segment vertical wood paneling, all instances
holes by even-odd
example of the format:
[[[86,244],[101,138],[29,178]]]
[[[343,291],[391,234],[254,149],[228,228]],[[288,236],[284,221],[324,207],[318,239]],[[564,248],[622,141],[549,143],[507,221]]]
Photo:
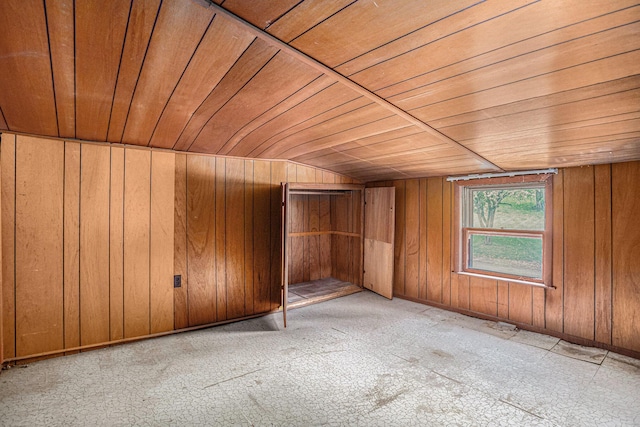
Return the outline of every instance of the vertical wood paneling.
[[[226,266],[227,318],[237,318],[245,315],[245,290],[244,285],[245,261],[244,257],[245,229],[245,196],[244,192],[245,164],[244,160],[232,158],[227,158],[226,164],[225,206],[226,212],[226,237],[225,252]]]
[[[492,279],[479,278],[475,277],[469,277],[469,310],[494,316],[497,316],[497,281]]]
[[[364,195],[364,191],[358,191],[353,193],[351,200],[353,207],[351,216],[353,220],[352,232],[360,234],[360,237],[351,237],[350,242],[352,246],[351,256],[352,268],[351,274],[352,276],[351,282],[358,285],[363,286],[363,264],[364,234],[363,236]]]
[[[588,339],[594,339],[594,200],[594,176],[593,167],[565,168],[564,175],[564,328],[565,333]]]
[[[174,288],[174,325],[175,329],[185,328],[189,326],[188,301],[188,291],[189,283],[187,263],[187,162],[187,156],[183,154],[175,154],[174,207],[174,258],[173,275],[181,275],[181,286],[178,288]]]
[[[553,237],[553,284],[556,289],[549,289],[546,293],[545,304],[546,308],[545,313],[546,327],[554,331],[559,332],[563,332],[563,310],[564,306],[563,299],[564,295],[563,291],[564,287],[564,172],[561,168],[555,177],[553,177]]]
[[[320,244],[320,236],[309,236],[307,242],[308,242],[309,260],[309,280],[316,280],[322,278],[321,271]],[[309,196],[309,224],[308,231],[315,232],[319,231],[320,227],[320,196]]]
[[[338,236],[332,234],[329,236],[330,242],[330,249],[329,254],[330,252],[331,271],[330,276],[342,281],[340,272],[338,268],[338,251],[339,253],[338,247],[340,243],[337,238]],[[333,219],[335,216],[332,209],[332,213],[331,215]]]
[[[81,346],[105,342],[110,340],[109,273],[109,251],[110,237],[109,233],[110,179],[110,148],[106,146],[83,144],[81,148],[80,213],[80,337]]]
[[[288,162],[285,164],[286,170],[286,181],[291,183],[295,183],[298,182],[297,175],[297,164]]]
[[[458,307],[462,309],[466,309],[466,310],[470,309],[470,277],[463,275],[457,275],[458,279]]]
[[[0,320],[3,325],[3,334],[2,338],[4,353],[4,359],[15,357],[15,265],[15,184],[15,166],[16,135],[4,133],[1,136],[0,153],[1,169],[1,201],[2,261],[2,283],[1,292],[3,312]]]
[[[327,171],[322,171],[322,183],[335,183],[335,174],[331,173]]]
[[[611,165],[598,165],[594,167],[595,179],[595,297],[595,340],[603,343],[611,344],[611,328],[612,260],[612,244],[611,211],[612,207],[611,200]]]
[[[217,303],[228,319],[275,308],[279,304],[280,262],[280,184],[288,173],[297,179],[327,180],[330,174],[281,162],[224,159],[35,139],[3,134],[1,147],[3,276],[2,290],[3,357],[15,357],[15,340],[18,344],[18,356],[90,343],[143,335],[173,328],[173,299],[176,295],[175,323],[178,328],[178,291],[185,291],[182,314],[186,326],[194,313],[210,316],[190,324],[215,322]],[[555,290],[447,273],[452,213],[450,185],[439,178],[393,182],[404,194],[400,215],[406,251],[402,254],[402,292],[414,292],[412,278],[415,269],[417,298],[422,298],[422,257],[429,277],[428,255],[433,239],[427,230],[423,244],[422,231],[440,215],[440,241],[435,268],[441,275],[443,304],[543,328],[564,328],[565,333],[639,351],[637,264],[636,226],[632,213],[640,209],[636,188],[640,178],[640,162],[560,170],[554,181],[554,282]],[[333,206],[327,198],[312,196],[302,200],[303,231],[340,229],[357,233],[359,210],[353,199],[335,198]],[[331,246],[318,239],[318,262],[314,262],[312,239],[308,239],[308,276],[326,273]],[[339,262],[336,257],[334,265],[347,280],[356,281],[360,268],[355,261]],[[357,251],[356,237],[333,242],[351,255]],[[172,291],[172,272],[181,268],[185,289]],[[192,274],[204,277],[200,294],[192,295]],[[408,236],[417,236],[415,246]]]
[[[320,252],[319,256],[320,260],[320,274],[322,278],[331,276],[331,236],[326,234],[320,236],[319,242],[320,248],[319,247]],[[331,218],[331,203],[329,197],[321,197],[319,201],[319,231],[329,231],[332,229]]]
[[[216,167],[215,182],[215,238],[216,266],[215,270],[216,278],[216,321],[227,320],[227,298],[226,275],[226,243],[226,207],[225,202],[226,172],[226,158],[215,158]]]
[[[63,348],[63,198],[64,172],[64,142],[48,140],[20,136],[16,142],[16,189],[15,266],[16,338],[16,356],[21,356],[56,350]]]
[[[458,285],[458,274],[456,273],[451,273],[451,306],[455,308],[456,307],[458,307],[459,292]]]
[[[532,299],[532,286],[509,282],[508,286],[509,308],[508,318],[513,321],[528,324],[533,324]]]
[[[393,186],[396,188],[395,193],[395,206],[396,218],[394,248],[394,271],[393,294],[404,295],[405,289],[405,265],[406,267],[405,256],[406,228],[405,201],[405,181],[394,181]]]
[[[419,262],[419,283],[418,298],[423,299],[427,299],[427,282],[428,278],[427,273],[427,230],[428,226],[427,217],[428,207],[427,200],[427,178],[419,180]],[[415,232],[412,229],[411,232]]]
[[[149,275],[150,249],[150,152],[146,151],[130,149],[125,151],[124,209],[124,338],[142,336],[150,333],[150,279]]]
[[[613,316],[612,343],[617,346],[640,352],[640,269],[638,260],[640,259],[640,229],[638,225],[637,214],[640,210],[640,193],[637,186],[640,181],[640,161],[612,165],[612,237],[613,263]]]
[[[13,201],[16,195],[24,198],[18,228],[30,225],[47,230],[46,239],[37,238],[37,245],[60,246],[47,251],[47,265],[60,260],[58,287],[48,288],[47,305],[27,292],[41,292],[43,282],[50,283],[50,278],[32,281],[18,297],[19,333],[26,337],[27,328],[43,330],[43,322],[55,331],[47,330],[47,340],[26,338],[18,355],[25,356],[54,348],[46,343],[55,339],[59,349],[135,337],[272,310],[279,304],[280,267],[279,260],[280,182],[286,179],[287,163],[257,160],[240,160],[132,149],[122,147],[52,141],[20,137],[23,150],[18,173],[24,187],[19,195],[14,188],[14,135],[5,134],[1,145],[3,210],[3,249],[10,248],[3,259],[2,306],[4,358],[15,357],[13,267],[23,273],[29,264],[16,265],[13,260]],[[332,221],[344,231],[357,232],[360,226],[360,206],[354,197],[344,197],[335,207],[350,219],[332,220],[329,199],[312,195],[303,206],[307,230],[332,229]],[[318,238],[316,255],[310,257],[309,274],[331,273],[331,266]],[[355,283],[359,282],[360,261],[345,258],[339,266],[341,276]],[[347,255],[358,252],[357,238],[342,236],[345,240],[341,244]],[[328,174],[313,168],[301,172],[314,180],[325,180]],[[172,273],[183,274],[183,288],[173,290]],[[48,222],[34,219],[36,213],[59,222],[55,228]],[[26,254],[25,245],[33,246],[35,239],[23,238],[22,257]],[[55,312],[58,322],[49,322],[53,317],[48,311]],[[28,209],[37,201],[42,209]],[[33,312],[28,321],[19,315]],[[41,177],[42,169],[50,172]]]
[[[313,195],[295,194],[290,197],[288,216],[289,233],[323,233],[318,235],[289,236],[289,284],[330,277],[343,281],[360,285],[362,269],[360,255],[362,251],[360,236],[350,236],[340,233],[361,233],[362,217],[362,194],[359,190],[345,194],[335,195]],[[322,174],[314,172],[313,179],[323,180]],[[299,176],[299,170],[295,173]]]
[[[255,313],[254,308],[254,259],[253,232],[254,234],[253,219],[254,214],[253,205],[253,199],[254,195],[253,191],[254,183],[254,160],[244,160],[245,167],[244,182],[244,265],[244,293],[245,297],[244,306],[246,315],[250,315]]]
[[[65,141],[64,216],[64,334],[65,348],[80,346],[80,233],[80,159],[81,144]]]
[[[271,262],[271,198],[271,162],[260,160],[254,160],[254,205],[253,216],[254,258],[254,276],[253,280],[254,294],[254,310],[257,314],[271,310],[271,269],[273,268]]]
[[[407,180],[405,190],[405,199],[406,209],[405,213],[407,234],[406,235],[406,258],[405,281],[405,295],[414,298],[418,298],[419,292],[419,284],[420,232],[421,228],[420,219],[420,186],[418,180]]]
[[[216,196],[215,192],[216,164],[214,157],[202,156],[186,156],[186,219],[187,241],[188,312],[189,326],[216,322],[216,296],[217,292],[215,267],[218,261],[216,250]]]
[[[442,302],[442,268],[443,264],[442,255],[443,223],[442,218],[443,190],[443,178],[429,178],[427,181],[427,204],[429,208],[427,212],[427,299],[436,302]]]
[[[533,325],[540,328],[545,328],[545,297],[546,289],[538,287],[533,287],[532,292],[532,296],[533,300],[532,305],[533,315]]]
[[[342,281],[350,281],[350,276],[349,271],[351,254],[348,236],[331,234],[332,277]],[[333,231],[349,232],[349,218],[349,208],[350,200],[345,196],[331,196],[331,222],[333,226]]]
[[[2,280],[2,274],[0,268],[0,367],[4,360],[4,324],[3,326],[4,320],[3,299],[2,295],[3,291]],[[2,182],[1,176],[2,166],[0,162],[0,189]],[[0,196],[0,221],[1,219],[1,215],[2,199]],[[2,247],[0,242],[0,260],[2,259]],[[1,136],[0,134],[0,146],[1,144]],[[0,237],[0,241],[1,243],[1,235]]]
[[[111,340],[124,339],[124,199],[125,149],[120,147],[111,147],[111,173],[110,196],[110,330]]]
[[[175,154],[163,152],[152,152],[151,159],[151,207],[150,230],[150,329],[152,334],[172,330],[174,326],[173,274],[174,250],[174,211],[173,207],[175,195]]]
[[[452,235],[451,231],[452,215],[452,206],[453,184],[443,180],[443,195],[442,204],[443,208],[442,215],[442,296],[442,303],[448,306],[451,302],[451,249]]]
[[[311,183],[315,181],[315,169],[307,166],[300,165],[296,165],[297,175],[297,182],[304,183]]]
[[[413,297],[410,277],[404,274],[417,266],[420,280],[418,299],[430,301],[429,288],[438,279],[431,280],[432,266],[443,275],[441,304],[498,317],[502,319],[551,331],[561,332],[607,344],[612,343],[623,348],[633,348],[638,338],[635,316],[640,304],[633,293],[635,272],[628,264],[634,249],[628,249],[629,236],[623,230],[634,232],[637,227],[626,215],[635,210],[624,201],[628,199],[633,203],[636,187],[638,162],[590,167],[562,169],[553,178],[553,290],[507,282],[476,278],[449,272],[451,268],[452,222],[455,217],[452,187],[440,178],[420,179],[418,202],[411,196],[413,180],[393,182],[396,187],[405,189],[406,197],[398,207],[397,230],[405,232],[407,236],[418,235],[424,230],[432,230],[436,237],[428,233],[425,239],[426,257],[421,244],[419,260],[396,256],[396,268],[401,268],[394,278],[397,288],[401,288],[403,293],[396,291],[396,295]],[[615,220],[619,217],[618,242],[624,242],[625,250],[615,251]],[[418,223],[408,220],[417,202],[420,211]],[[428,279],[423,293],[422,271],[425,266]],[[438,254],[431,265],[426,261],[431,259],[432,244]],[[619,185],[612,176],[612,168],[618,168]],[[616,260],[620,265],[617,277],[613,272]],[[618,188],[618,205],[612,200]],[[432,228],[433,221],[440,221],[439,225]],[[616,339],[616,324],[620,329]],[[378,186],[384,183],[375,183],[370,186]]]
[[[309,237],[305,236],[300,239],[303,245],[302,256],[302,265],[303,281],[310,281],[310,258]],[[308,231],[310,226],[309,200],[309,196],[303,196],[303,218],[302,216],[303,230],[301,231]]]
[[[289,237],[290,252],[289,257],[289,283],[298,283],[303,282],[304,270],[304,237]],[[290,220],[289,227],[290,232],[297,233],[304,231],[304,196],[300,195],[295,195],[290,198],[289,210],[293,214],[289,216]]]
[[[501,318],[505,319],[509,318],[510,299],[509,288],[509,283],[502,281],[498,281],[498,291],[497,295],[498,299],[497,316]],[[453,292],[453,286],[452,289]]]

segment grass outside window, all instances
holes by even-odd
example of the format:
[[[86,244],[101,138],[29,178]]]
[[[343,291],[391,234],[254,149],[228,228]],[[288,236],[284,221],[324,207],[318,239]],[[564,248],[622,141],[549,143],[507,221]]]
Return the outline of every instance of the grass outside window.
[[[551,287],[551,175],[536,175],[510,178],[486,179],[456,184],[458,225],[456,242],[457,272],[483,275],[508,280],[517,280]]]

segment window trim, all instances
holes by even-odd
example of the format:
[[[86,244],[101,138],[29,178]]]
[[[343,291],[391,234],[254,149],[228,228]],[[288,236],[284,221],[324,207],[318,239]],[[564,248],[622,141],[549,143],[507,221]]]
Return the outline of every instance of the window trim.
[[[553,240],[552,236],[553,220],[553,174],[541,174],[537,175],[523,175],[512,177],[486,178],[466,181],[454,181],[454,249],[453,272],[458,274],[488,278],[550,288],[554,288],[552,281],[553,275]],[[545,230],[511,230],[465,227],[463,221],[464,214],[463,212],[464,204],[463,200],[465,187],[483,187],[487,189],[505,186],[516,186],[520,184],[534,184],[536,183],[544,183],[545,193]],[[468,257],[467,238],[470,231],[486,234],[504,235],[528,237],[535,236],[542,236],[543,246],[543,254],[542,279],[538,279],[483,270],[466,268],[468,264]]]

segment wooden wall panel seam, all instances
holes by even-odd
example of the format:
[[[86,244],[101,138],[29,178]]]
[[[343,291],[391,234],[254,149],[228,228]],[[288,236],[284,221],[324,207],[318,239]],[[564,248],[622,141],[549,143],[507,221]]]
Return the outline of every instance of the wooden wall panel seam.
[[[81,224],[82,218],[82,199],[80,195],[82,194],[82,178],[79,179],[78,198],[78,224]],[[82,313],[81,312],[82,290],[80,282],[78,288],[78,303],[77,301],[78,309],[78,313]],[[82,320],[80,315],[78,318],[78,328],[79,344],[82,345]],[[80,177],[82,176],[83,154],[83,147],[81,144],[80,148],[79,171]],[[79,258],[81,255],[82,248],[81,245],[81,240],[80,229],[78,232],[78,244]],[[81,266],[79,261],[78,263],[78,275],[80,281],[81,279]],[[74,21],[75,19],[75,9],[74,11]]]
[[[7,134],[0,135],[2,140],[0,148],[2,152],[1,159],[3,164],[2,171],[3,178],[2,183],[2,195],[3,199],[2,210],[4,214],[2,218],[2,242],[3,247],[2,270],[3,278],[0,296],[8,305],[3,304],[3,315],[1,319],[4,329],[2,339],[4,343],[3,348],[5,358],[16,357],[16,284],[15,280],[16,268],[15,262],[16,250],[15,234],[16,230],[15,221],[16,207],[16,136]],[[11,276],[9,281],[5,276],[5,270]]]
[[[445,209],[444,208],[445,204],[444,195],[444,186],[446,182],[443,178],[440,178],[440,193],[442,194],[439,207],[440,213],[440,219],[441,223],[440,232],[440,244],[441,246],[439,252],[440,263],[439,274],[440,284],[439,282],[440,292],[440,303],[442,303],[444,299],[444,295],[445,289],[444,290],[443,270],[442,266],[444,266],[444,227],[445,223],[444,218]],[[496,312],[497,310],[497,294],[498,290],[496,285]]]
[[[185,184],[185,213],[184,211],[185,219],[185,233],[188,233],[189,227],[189,216],[187,210],[188,210],[189,202],[188,182],[189,166],[188,158],[189,157],[185,156],[185,176],[184,180]],[[188,284],[189,276],[188,274],[189,270],[189,253],[188,236],[187,239],[185,253],[185,273],[187,276],[187,282]],[[189,323],[190,315],[189,292],[189,287],[187,284],[186,296],[186,310],[187,326],[191,326]]]
[[[610,216],[610,227],[608,237],[610,240],[611,262],[609,266],[609,272],[611,280],[611,285],[609,291],[610,328],[609,329],[609,343],[613,344],[614,314],[614,251],[613,247],[614,243],[613,214],[613,207],[614,209],[613,200],[613,164],[608,167],[610,171],[609,190],[609,204],[608,209]]]
[[[2,205],[2,199],[0,196],[0,369],[2,369],[4,358],[4,299],[3,292],[4,288],[3,284],[2,261],[2,235],[1,231]],[[0,161],[0,190],[2,185],[2,171],[3,167]],[[2,135],[0,132],[0,147],[2,144]],[[64,338],[64,332],[63,335]]]
[[[109,224],[109,293],[110,339],[124,339],[124,200],[125,190],[124,186],[125,180],[125,148],[110,146],[110,171],[109,204],[110,219]]]
[[[593,283],[593,305],[594,309],[593,324],[593,340],[596,340],[597,334],[597,315],[596,311],[598,306],[597,295],[597,266],[598,262],[597,261],[596,242],[598,237],[597,232],[596,203],[597,203],[596,196],[597,189],[596,188],[595,175],[596,171],[594,166],[592,177],[592,183],[594,195],[593,198],[593,205],[592,209],[593,211],[594,219],[592,227],[593,239],[593,277],[592,281]]]
[[[150,153],[149,180],[149,211],[148,215],[149,231],[149,239],[148,252],[149,262],[148,269],[149,273],[148,292],[148,313],[149,335],[151,332],[152,317],[151,288],[151,279],[152,275],[151,266],[152,268],[151,262],[152,252],[151,248],[153,243],[153,236],[151,232],[152,216],[152,206],[153,184],[153,169],[154,165],[153,158],[153,153]]]
[[[67,332],[66,303],[66,290],[67,286],[66,281],[66,263],[65,238],[67,210],[65,204],[67,193],[67,181],[66,177],[67,165],[66,159],[67,151],[67,144],[63,142],[63,207],[64,205],[63,214],[63,236],[62,240],[63,252],[63,265],[62,269],[63,281],[62,285],[63,301],[63,316],[62,320],[63,338],[63,348],[67,348]],[[54,84],[54,99],[55,97],[55,82]],[[0,366],[1,364],[2,356],[0,356]],[[53,75],[53,69],[52,71],[52,77]]]

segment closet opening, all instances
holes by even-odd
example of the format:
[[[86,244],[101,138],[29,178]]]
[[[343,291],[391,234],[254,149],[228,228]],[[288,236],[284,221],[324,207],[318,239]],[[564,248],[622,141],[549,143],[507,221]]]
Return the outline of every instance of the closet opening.
[[[359,292],[363,289],[363,267],[364,186],[352,184],[317,184],[283,183],[283,236],[283,270],[282,284],[283,310],[299,307]]]

